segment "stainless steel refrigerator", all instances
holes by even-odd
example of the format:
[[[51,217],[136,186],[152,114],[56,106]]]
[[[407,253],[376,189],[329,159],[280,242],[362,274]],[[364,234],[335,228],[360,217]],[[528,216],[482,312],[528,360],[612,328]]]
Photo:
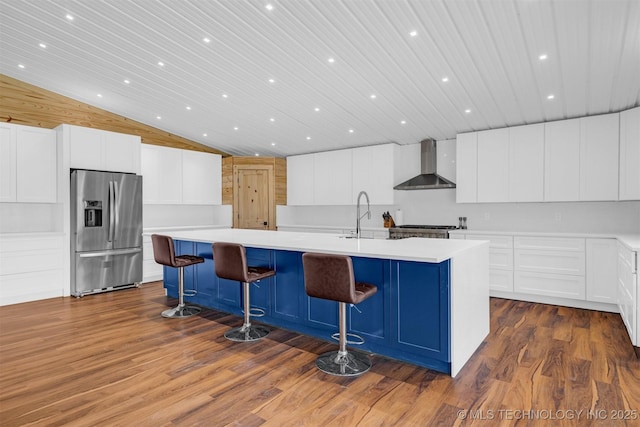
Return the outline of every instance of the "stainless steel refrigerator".
[[[132,174],[82,170],[73,170],[71,177],[71,294],[77,297],[89,294],[136,286],[142,279],[142,176]]]

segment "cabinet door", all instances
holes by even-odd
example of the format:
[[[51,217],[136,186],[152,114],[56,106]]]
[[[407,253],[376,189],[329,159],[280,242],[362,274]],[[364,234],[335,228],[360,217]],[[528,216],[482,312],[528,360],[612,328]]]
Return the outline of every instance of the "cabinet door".
[[[640,107],[620,112],[620,152],[619,165],[620,169],[619,174],[619,200],[640,200]]]
[[[132,173],[140,173],[141,140],[139,136],[103,131],[103,146],[104,152],[103,169],[110,171]]]
[[[371,146],[356,148],[352,150],[352,186],[353,192],[352,203],[356,205],[358,195],[360,191],[366,191],[370,198],[371,204],[393,204],[394,200],[393,187],[393,178],[394,174],[393,163],[394,148],[390,143],[385,145]]]
[[[612,114],[580,118],[580,128],[580,200],[589,201],[618,200],[619,160],[619,114]]]
[[[477,200],[477,163],[478,159],[477,132],[472,133],[458,134],[456,140],[456,157],[457,161],[456,170],[456,203],[475,203]]]
[[[184,150],[182,153],[182,202],[186,204],[199,204],[208,205],[221,204],[221,156],[209,153]]]
[[[477,200],[479,202],[508,202],[509,176],[509,128],[500,129],[478,132],[478,139]]]
[[[586,240],[586,300],[613,304],[617,304],[617,243],[615,239],[587,239]]]
[[[314,154],[307,154],[309,155],[287,156],[287,205],[314,205]]]
[[[509,128],[509,171],[508,175],[509,197],[509,202],[532,202],[543,201],[544,177],[544,124],[521,126]]]
[[[153,204],[179,204],[182,200],[182,150],[156,146],[146,145],[142,145],[141,158],[143,181],[143,199],[144,203]]]
[[[314,189],[315,205],[352,205],[352,150],[339,150],[314,154]]]
[[[97,170],[104,170],[103,163],[103,139],[104,135],[103,131],[95,129],[76,126],[69,126],[70,156],[70,167],[73,168]]]
[[[56,203],[57,199],[57,152],[56,135],[55,130],[22,126],[17,129],[16,166],[16,201],[23,202]]]
[[[10,124],[0,123],[0,202],[16,202],[16,127]]]
[[[573,119],[560,121],[545,123],[544,166],[544,201],[579,201],[580,179],[580,119]]]

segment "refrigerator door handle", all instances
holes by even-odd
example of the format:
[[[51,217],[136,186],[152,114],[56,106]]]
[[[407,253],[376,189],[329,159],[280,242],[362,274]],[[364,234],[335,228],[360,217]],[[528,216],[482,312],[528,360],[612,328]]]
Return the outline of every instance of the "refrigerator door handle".
[[[78,254],[79,258],[90,258],[97,257],[112,256],[132,254],[141,252],[141,248],[132,248],[134,249],[113,250],[97,252],[83,253]]]
[[[114,213],[115,209],[115,200],[114,193],[115,195],[114,185],[114,181],[109,181],[109,224],[108,241],[111,242],[114,240],[115,222],[115,217]]]
[[[114,194],[114,210],[115,224],[112,241],[113,239],[113,241],[117,240],[117,231],[119,230],[120,224],[119,218],[120,206],[119,207],[120,202],[119,195],[118,182],[114,181],[113,180]]]

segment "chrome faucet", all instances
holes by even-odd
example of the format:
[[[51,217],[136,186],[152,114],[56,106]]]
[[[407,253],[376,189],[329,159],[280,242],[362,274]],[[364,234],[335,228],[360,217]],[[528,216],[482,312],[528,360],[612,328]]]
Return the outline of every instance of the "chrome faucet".
[[[360,221],[366,214],[368,219],[371,219],[371,215],[369,197],[365,191],[361,191],[358,196],[357,201],[357,217],[356,234],[356,238],[360,240],[361,234],[361,228]],[[366,199],[367,205],[367,212],[360,216],[360,200],[362,195],[364,195]]]

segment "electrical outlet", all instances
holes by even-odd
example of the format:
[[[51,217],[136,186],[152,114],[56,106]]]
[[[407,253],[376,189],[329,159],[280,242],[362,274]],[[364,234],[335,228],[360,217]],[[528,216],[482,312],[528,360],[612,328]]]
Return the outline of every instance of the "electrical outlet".
[[[554,217],[555,219],[555,221],[560,222],[562,219],[562,214],[560,212],[556,212]]]
[[[489,212],[485,212],[484,215],[484,220],[488,220],[486,221],[490,220],[490,214]]]

